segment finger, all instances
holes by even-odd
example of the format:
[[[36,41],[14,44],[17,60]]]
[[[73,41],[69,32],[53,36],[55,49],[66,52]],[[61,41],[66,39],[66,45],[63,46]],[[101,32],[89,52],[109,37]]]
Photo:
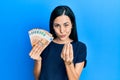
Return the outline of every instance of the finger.
[[[32,54],[33,54],[34,50],[35,47],[33,47],[29,54],[30,57]]]
[[[65,61],[69,61],[69,49],[70,51],[69,47],[69,43],[68,43],[66,48],[65,57]]]
[[[61,54],[62,59],[65,60],[65,55],[66,49],[66,45],[65,43]]]
[[[30,53],[30,55],[31,57],[34,53],[35,55],[36,50],[37,52],[38,47],[37,43],[32,49]]]
[[[30,57],[35,60],[37,60],[40,56],[39,57],[39,52],[38,52],[39,50],[39,46],[35,46],[36,48],[33,52],[31,56]]]
[[[73,55],[74,57],[73,52],[73,48],[71,43],[70,45],[70,54],[69,52],[70,61],[73,61]]]
[[[39,44],[38,49],[35,55],[34,56],[35,59],[38,60],[40,59],[40,56],[43,50],[44,50],[42,46],[41,47]]]
[[[42,52],[43,51],[41,46],[39,46],[36,54],[34,55],[36,56],[40,56]]]
[[[39,43],[40,40],[36,39],[34,39],[32,45],[33,48],[37,43]]]
[[[35,60],[40,60],[40,56],[34,55],[32,55],[31,58]]]

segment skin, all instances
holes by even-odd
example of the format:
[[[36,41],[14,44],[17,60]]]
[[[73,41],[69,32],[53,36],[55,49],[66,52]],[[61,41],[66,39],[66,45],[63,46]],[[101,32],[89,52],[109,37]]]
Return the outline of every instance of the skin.
[[[63,44],[73,41],[69,38],[70,32],[71,34],[72,24],[68,16],[63,15],[58,17],[54,20],[53,28],[55,32],[55,33],[57,36],[57,38],[53,41],[60,44]]]
[[[80,75],[82,71],[84,64],[84,62],[78,63],[77,62],[74,66],[73,61],[74,57],[72,44],[70,44],[70,42],[74,41],[70,39],[69,36],[71,32],[72,26],[72,24],[69,17],[63,14],[63,15],[57,17],[54,21],[53,28],[57,37],[57,38],[52,41],[59,44],[64,44],[64,46],[62,50],[60,58],[61,57],[64,61],[64,62],[66,69],[68,77],[69,80],[79,80]],[[34,72],[36,80],[38,80],[39,75],[41,70],[41,65],[42,67],[41,62],[42,58],[39,56],[43,50],[41,46],[37,44],[33,47],[33,48],[30,53],[30,57],[35,60],[35,63]]]

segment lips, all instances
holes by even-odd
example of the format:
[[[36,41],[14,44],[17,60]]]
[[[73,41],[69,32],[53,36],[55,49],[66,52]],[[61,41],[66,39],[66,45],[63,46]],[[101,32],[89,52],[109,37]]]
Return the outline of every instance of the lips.
[[[67,35],[60,35],[61,38],[63,38]]]

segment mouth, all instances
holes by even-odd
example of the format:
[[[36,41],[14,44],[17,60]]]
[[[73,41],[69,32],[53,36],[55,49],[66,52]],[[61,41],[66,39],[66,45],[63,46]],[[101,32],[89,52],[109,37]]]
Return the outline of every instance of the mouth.
[[[63,38],[67,35],[60,35],[61,38]]]

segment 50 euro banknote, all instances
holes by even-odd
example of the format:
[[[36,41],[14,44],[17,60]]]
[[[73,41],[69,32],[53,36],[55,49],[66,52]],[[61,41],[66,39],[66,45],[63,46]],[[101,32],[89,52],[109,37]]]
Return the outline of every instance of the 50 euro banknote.
[[[38,44],[44,48],[46,48],[53,39],[53,38],[52,34],[45,30],[37,28],[35,28],[28,31],[28,32],[30,40],[32,47],[36,44],[38,43]]]

